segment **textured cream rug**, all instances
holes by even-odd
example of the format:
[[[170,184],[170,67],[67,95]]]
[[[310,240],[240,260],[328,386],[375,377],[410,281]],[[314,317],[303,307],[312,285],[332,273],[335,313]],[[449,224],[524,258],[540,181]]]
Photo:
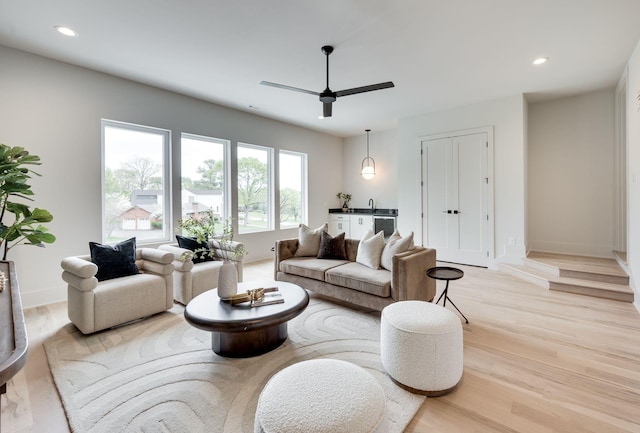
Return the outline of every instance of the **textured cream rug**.
[[[289,337],[283,345],[271,352],[257,357],[242,359],[231,359],[218,356],[211,349],[210,333],[193,328],[183,319],[183,307],[175,306],[172,310],[135,323],[85,337],[70,324],[44,343],[49,363],[73,433],[143,432],[148,433],[221,432],[230,433],[253,432],[254,415],[259,394],[270,377],[288,365],[305,360],[317,358],[343,359],[364,367],[382,384],[386,395],[390,432],[403,432],[425,399],[396,387],[383,371],[379,355],[379,320],[376,314],[367,314],[313,298],[308,307],[301,315],[289,322]]]

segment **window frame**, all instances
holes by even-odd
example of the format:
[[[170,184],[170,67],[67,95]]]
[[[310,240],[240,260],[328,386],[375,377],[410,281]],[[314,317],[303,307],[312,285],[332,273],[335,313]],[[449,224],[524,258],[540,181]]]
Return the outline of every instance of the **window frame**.
[[[106,235],[107,220],[106,215],[106,187],[105,183],[106,179],[106,162],[107,144],[105,140],[105,131],[108,127],[138,132],[157,134],[163,136],[162,163],[163,166],[161,171],[162,175],[162,223],[162,236],[158,238],[136,238],[136,245],[145,245],[169,242],[173,232],[172,179],[171,138],[171,130],[102,118],[101,121],[101,241],[105,244],[114,244],[118,241],[108,241]]]
[[[281,173],[281,154],[300,157],[300,171],[301,181],[300,185],[301,191],[301,222],[304,224],[308,224],[308,154],[302,152],[280,149],[278,153],[278,213],[278,228],[283,230],[281,217],[282,215],[282,209],[280,209],[280,197],[282,190],[282,185],[280,173]],[[289,227],[284,227],[284,229],[289,229],[296,228],[297,225]]]
[[[182,161],[183,151],[182,140],[185,138],[193,140],[204,141],[223,145],[223,169],[224,183],[223,192],[224,196],[223,205],[223,212],[225,216],[225,219],[232,217],[232,191],[231,182],[232,178],[231,163],[231,140],[197,134],[181,132],[180,151],[181,162],[180,173],[180,201],[181,213],[180,218],[182,218],[182,206],[183,202],[182,195],[182,179],[183,175],[182,170]]]
[[[236,146],[235,171],[235,182],[236,188],[239,192],[239,186],[238,175],[239,173],[238,166],[240,159],[238,155],[238,149],[243,148],[265,151],[267,155],[267,202],[267,228],[260,230],[254,230],[245,232],[241,232],[240,225],[239,197],[236,198],[235,217],[235,222],[236,226],[234,229],[239,235],[247,235],[255,233],[259,233],[275,231],[275,204],[274,171],[274,148],[266,146],[242,142],[237,142]]]

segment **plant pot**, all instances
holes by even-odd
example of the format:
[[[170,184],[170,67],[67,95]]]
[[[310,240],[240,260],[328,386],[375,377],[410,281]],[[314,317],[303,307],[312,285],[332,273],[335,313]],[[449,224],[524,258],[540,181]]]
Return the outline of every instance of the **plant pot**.
[[[238,276],[236,264],[226,259],[219,270],[217,290],[219,298],[229,298],[232,296],[237,294],[238,282]]]

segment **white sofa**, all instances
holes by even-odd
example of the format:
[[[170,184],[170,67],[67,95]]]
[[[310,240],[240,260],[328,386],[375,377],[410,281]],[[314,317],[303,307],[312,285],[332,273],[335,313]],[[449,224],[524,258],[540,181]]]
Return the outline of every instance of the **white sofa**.
[[[172,253],[151,248],[137,248],[135,261],[140,273],[132,275],[100,281],[96,277],[98,266],[92,262],[90,255],[68,257],[62,260],[61,265],[63,269],[62,278],[68,285],[68,317],[84,335],[92,333],[167,310],[173,307],[173,263],[174,257]]]
[[[219,270],[223,263],[222,259],[197,263],[193,263],[193,256],[192,251],[180,247],[176,244],[170,244],[168,245],[161,245],[159,249],[174,254],[174,259],[173,264],[175,269],[173,276],[173,286],[174,292],[173,297],[175,301],[185,305],[194,297],[206,291],[217,287]],[[239,242],[232,242],[223,246],[225,250],[229,252],[231,256],[239,249],[243,249],[244,245]],[[231,260],[236,266],[238,274],[238,282],[243,281],[243,258],[240,257],[236,260]],[[221,256],[219,244],[209,240],[209,247],[218,257]]]

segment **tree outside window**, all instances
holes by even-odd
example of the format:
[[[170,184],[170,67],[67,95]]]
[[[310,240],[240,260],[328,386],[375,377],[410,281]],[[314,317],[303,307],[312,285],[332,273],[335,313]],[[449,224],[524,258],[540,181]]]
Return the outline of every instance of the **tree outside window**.
[[[272,218],[272,210],[271,171],[272,149],[246,144],[238,144],[237,153],[237,176],[238,198],[238,233],[248,233],[273,229]]]

